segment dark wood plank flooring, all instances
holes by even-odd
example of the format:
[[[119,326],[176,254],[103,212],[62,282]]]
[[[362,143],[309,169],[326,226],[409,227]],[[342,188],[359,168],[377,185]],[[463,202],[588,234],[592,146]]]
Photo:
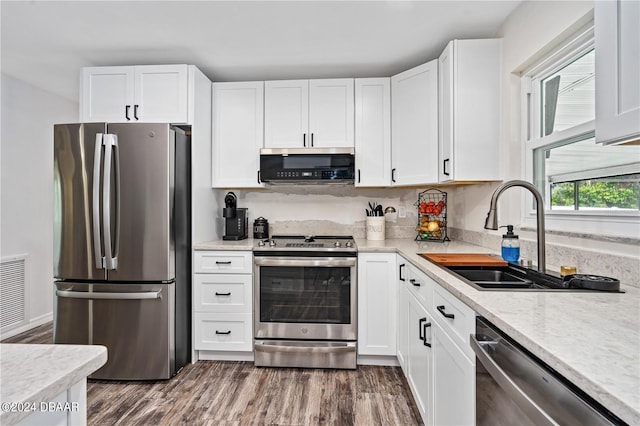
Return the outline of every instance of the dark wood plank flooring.
[[[256,368],[251,362],[200,361],[195,364],[189,364],[170,380],[143,382],[129,382],[89,380],[87,387],[88,417],[89,425],[248,425],[422,425],[420,417],[400,367],[358,366],[357,370],[337,370],[274,368]],[[52,325],[49,323],[3,341],[3,343],[52,343]]]

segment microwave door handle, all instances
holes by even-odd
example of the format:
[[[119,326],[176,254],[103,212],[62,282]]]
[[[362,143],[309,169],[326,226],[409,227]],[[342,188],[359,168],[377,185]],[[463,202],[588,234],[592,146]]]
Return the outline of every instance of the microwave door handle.
[[[474,334],[470,334],[470,344],[476,355],[477,359],[485,368],[489,374],[495,381],[509,396],[530,418],[536,425],[558,425],[530,396],[525,393],[493,359],[484,348],[486,346],[496,345],[501,343],[492,341],[487,341],[479,342]]]
[[[104,265],[104,258],[102,254],[102,244],[100,230],[100,183],[102,159],[103,133],[97,133],[95,140],[93,172],[92,210],[93,247],[95,264],[97,269],[103,269]]]

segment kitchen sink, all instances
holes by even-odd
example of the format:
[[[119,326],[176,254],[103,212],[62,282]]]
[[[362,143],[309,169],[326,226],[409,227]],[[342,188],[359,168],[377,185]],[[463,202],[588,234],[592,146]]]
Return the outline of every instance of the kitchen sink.
[[[497,288],[501,289],[512,288],[533,288],[533,281],[524,277],[517,276],[505,266],[499,269],[495,267],[490,268],[474,267],[470,268],[460,267],[449,267],[451,271],[465,278],[480,287],[485,288]]]
[[[512,264],[504,266],[440,266],[449,271],[470,285],[478,290],[513,291],[556,291],[565,292],[569,291],[580,292],[609,292],[624,293],[618,289],[608,286],[601,288],[579,288],[560,277]]]

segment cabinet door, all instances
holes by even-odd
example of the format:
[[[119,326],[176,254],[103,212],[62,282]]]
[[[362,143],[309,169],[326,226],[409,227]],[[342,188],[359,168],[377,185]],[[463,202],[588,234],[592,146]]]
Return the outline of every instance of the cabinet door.
[[[312,147],[354,147],[354,79],[319,79],[309,81],[309,141]]]
[[[87,67],[82,69],[81,74],[80,118],[80,122],[126,122],[128,112],[130,120],[133,116],[132,105],[133,105],[134,67],[130,66],[120,67]]]
[[[434,425],[475,425],[475,362],[466,357],[463,353],[446,334],[435,321],[432,325],[433,333],[433,364],[434,398],[433,402],[434,412]]]
[[[259,151],[263,144],[263,94],[264,86],[263,82],[240,82],[236,83],[213,83],[213,101],[212,180],[212,186],[219,188],[247,188],[264,186],[258,181],[259,159]]]
[[[406,377],[408,374],[408,351],[409,345],[408,341],[409,337],[409,304],[407,284],[407,263],[402,257],[398,257],[397,280],[398,289],[397,318],[397,357]]]
[[[290,81],[266,81],[264,88],[264,130],[265,134],[264,147],[269,148],[294,148],[311,147],[308,133],[309,107],[309,95],[308,80],[292,80]]]
[[[436,59],[392,77],[392,184],[399,185],[428,184],[438,182],[438,114],[437,110],[438,104],[438,60]]]
[[[407,378],[423,421],[427,425],[433,424],[433,407],[432,380],[433,375],[432,362],[432,347],[426,346],[432,343],[432,329],[433,323],[431,318],[424,307],[418,303],[417,299],[410,294],[408,294],[408,314],[409,322],[408,333],[409,353],[408,364],[408,373]]]
[[[135,66],[134,89],[133,119],[142,122],[156,122],[187,123],[188,101],[188,65],[160,65],[158,66]]]
[[[454,90],[453,85],[454,75],[454,41],[448,43],[445,49],[438,59],[439,66],[438,71],[439,106],[438,110],[439,114],[439,158],[438,173],[439,181],[442,182],[453,180],[452,165],[453,160],[452,156],[453,152],[453,100]]]
[[[360,253],[358,257],[358,351],[359,355],[381,355],[396,356],[396,348],[396,255],[391,253]]]
[[[636,1],[595,1],[595,35],[596,131],[596,141],[607,143],[630,141],[640,138],[640,60],[640,24],[640,3]]]
[[[355,187],[384,187],[390,185],[391,163],[391,134],[390,109],[391,95],[389,78],[368,78],[355,80],[355,157],[357,173]]]
[[[455,180],[471,181],[476,180],[500,180],[501,84],[501,41],[497,39],[483,39],[481,40],[454,40],[449,43],[439,59],[439,153],[438,170],[440,182]]]

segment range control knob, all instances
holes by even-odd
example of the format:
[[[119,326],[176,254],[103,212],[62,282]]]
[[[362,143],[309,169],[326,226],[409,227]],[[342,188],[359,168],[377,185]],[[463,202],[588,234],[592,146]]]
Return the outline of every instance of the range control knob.
[[[258,245],[258,246],[263,247],[261,246],[265,246],[265,241],[263,240],[259,240]]]
[[[346,243],[346,247],[348,248],[352,248],[353,246],[353,242],[351,241],[347,241]]]
[[[334,245],[336,247],[341,247],[342,245],[342,244],[339,240],[335,242]]]
[[[273,247],[276,246],[276,241],[273,239],[272,238],[269,242],[269,246]]]

